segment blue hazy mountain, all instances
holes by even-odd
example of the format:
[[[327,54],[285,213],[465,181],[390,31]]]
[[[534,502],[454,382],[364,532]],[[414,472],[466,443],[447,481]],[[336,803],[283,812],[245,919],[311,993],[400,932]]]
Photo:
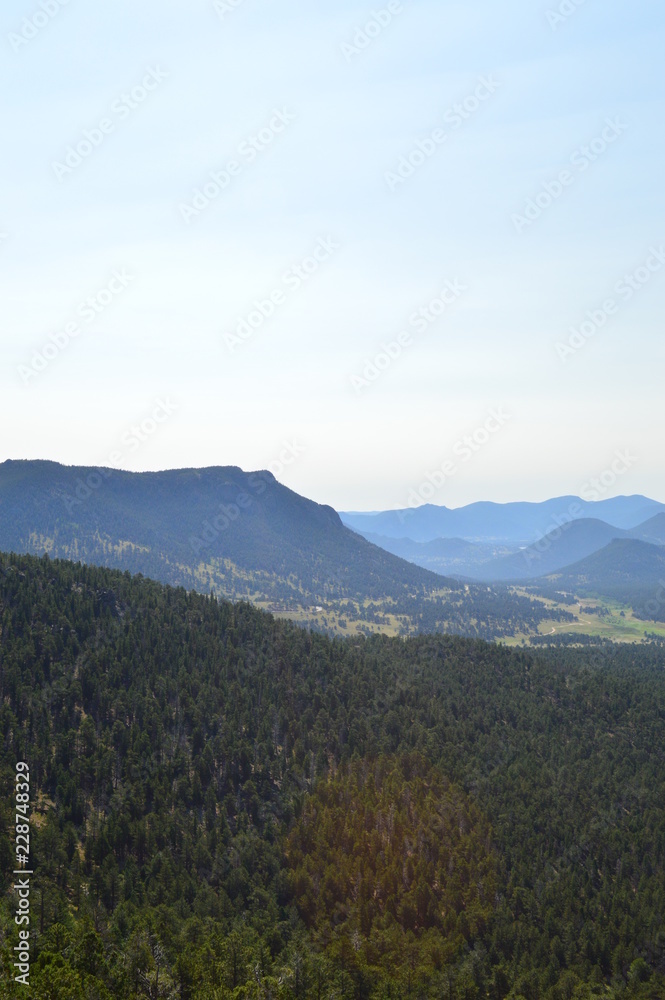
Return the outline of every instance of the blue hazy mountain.
[[[617,528],[597,519],[583,519],[571,521],[553,530],[536,543],[517,552],[492,560],[481,567],[476,575],[487,581],[501,581],[529,579],[556,572],[593,554],[618,539],[631,539],[658,545],[665,545],[665,514],[660,514],[632,530]]]
[[[475,543],[459,538],[438,538],[428,542],[418,542],[408,538],[392,538],[367,532],[362,535],[369,541],[400,557],[432,571],[446,576],[471,577],[476,576],[496,558],[513,554],[508,547],[492,544]]]
[[[640,525],[635,529],[629,533],[631,537],[658,545],[665,545],[665,513],[660,513]]]
[[[661,592],[665,599],[665,510],[652,514],[653,510],[663,506],[644,497],[621,497],[603,504],[604,514],[627,525],[646,512],[653,515],[635,526],[624,528],[597,518],[568,517],[564,522],[559,514],[550,530],[529,545],[515,544],[514,540],[527,531],[516,526],[515,517],[526,509],[531,531],[535,522],[534,515],[543,516],[543,511],[534,511],[534,505],[507,505],[512,509],[506,512],[501,505],[471,505],[475,510],[463,509],[462,516],[479,532],[478,507],[490,508],[485,530],[489,533],[480,540],[441,537],[427,541],[416,541],[407,537],[392,538],[367,531],[366,536],[390,552],[428,569],[466,581],[492,585],[528,583],[540,586],[544,583],[577,594],[613,598],[631,606],[641,618],[664,618],[665,602],[653,596]],[[576,513],[575,499],[564,498],[544,505],[548,516],[553,508]],[[512,546],[498,542],[491,532],[513,539]],[[440,508],[424,512],[424,518],[440,516]],[[373,515],[385,526],[387,515]],[[598,511],[602,504],[594,503],[593,509]]]
[[[369,513],[343,512],[339,515],[345,524],[364,535],[368,533],[389,538],[426,542],[441,538],[457,538],[473,542],[494,544],[512,547],[528,546],[566,521],[586,518],[603,521],[611,526],[628,530],[665,511],[665,505],[641,495],[635,495],[596,501],[588,501],[572,496],[564,496],[539,503],[519,502],[501,504],[490,502],[479,502],[455,509],[429,504],[416,508]]]

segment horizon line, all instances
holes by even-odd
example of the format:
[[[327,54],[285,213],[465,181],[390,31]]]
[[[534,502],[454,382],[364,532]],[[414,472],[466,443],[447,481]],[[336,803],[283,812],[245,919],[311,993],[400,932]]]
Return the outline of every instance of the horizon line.
[[[661,501],[642,493],[618,494],[595,500],[588,500],[576,494],[563,493],[557,495],[547,496],[541,500],[520,500],[498,501],[487,499],[479,499],[454,507],[448,507],[444,504],[438,504],[428,501],[413,507],[388,507],[381,509],[360,510],[334,507],[330,504],[320,504],[324,506],[329,506],[338,513],[349,515],[377,516],[385,513],[415,512],[426,507],[432,507],[439,510],[458,511],[479,504],[488,504],[505,507],[517,504],[537,506],[556,500],[574,500],[584,504],[601,504],[616,500],[642,499],[665,507],[665,501]],[[85,464],[71,465],[53,459],[41,458],[7,458],[0,461],[0,467],[11,463],[56,465],[64,469],[99,470],[103,469],[134,476],[149,475],[160,475],[179,472],[203,472],[217,470],[234,470],[246,475],[262,475],[269,476],[286,489],[306,499],[311,499],[282,482],[268,469],[245,469],[237,465],[220,465],[186,466],[167,468],[134,470],[99,464]]]

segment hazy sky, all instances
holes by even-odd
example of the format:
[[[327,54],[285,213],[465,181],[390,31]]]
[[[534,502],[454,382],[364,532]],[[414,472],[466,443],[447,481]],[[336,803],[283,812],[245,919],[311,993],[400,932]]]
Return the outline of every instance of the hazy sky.
[[[272,470],[297,492],[345,510],[405,506],[411,493],[452,507],[482,498],[503,501],[576,493],[603,473],[604,495],[641,492],[665,501],[663,304],[665,295],[664,94],[665,11],[661,0],[629,4],[617,0],[390,1],[320,4],[298,0],[133,0],[7,0],[0,13],[5,152],[1,164],[0,250],[3,295],[0,458],[34,458],[141,469],[230,464]]]

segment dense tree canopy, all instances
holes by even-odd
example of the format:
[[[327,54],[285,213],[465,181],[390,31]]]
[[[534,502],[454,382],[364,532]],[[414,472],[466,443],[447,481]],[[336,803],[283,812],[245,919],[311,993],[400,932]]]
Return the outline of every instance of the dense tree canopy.
[[[438,970],[467,942],[477,937],[492,912],[496,890],[495,861],[492,853],[490,826],[473,803],[417,752],[401,756],[357,760],[330,773],[328,779],[317,782],[286,844],[286,856],[292,873],[291,888],[296,905],[307,926],[315,929],[318,944],[338,947],[342,939],[353,941],[370,968],[397,971],[402,964],[405,948],[418,957],[418,965]]]
[[[429,997],[558,1000],[596,996],[663,998],[665,988],[665,652],[648,646],[524,651],[453,637],[336,640],[297,629],[242,604],[236,606],[113,571],[28,557],[0,556],[0,840],[2,997],[23,996],[25,987],[14,984],[13,791],[16,760],[30,764],[32,885],[30,994],[41,999],[163,997]]]

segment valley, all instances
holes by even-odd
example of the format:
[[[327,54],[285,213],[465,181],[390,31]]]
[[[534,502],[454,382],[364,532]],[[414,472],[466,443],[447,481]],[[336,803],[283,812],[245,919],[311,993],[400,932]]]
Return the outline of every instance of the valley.
[[[380,634],[405,637],[429,633],[446,633],[516,644],[542,644],[548,632],[556,644],[562,636],[642,642],[647,634],[660,636],[665,618],[665,602],[657,599],[665,572],[665,512],[645,497],[621,498],[594,505],[562,498],[540,505],[472,505],[470,509],[421,508],[416,511],[340,517],[331,507],[312,502],[281,485],[269,472],[246,472],[233,466],[138,474],[37,462],[7,462],[0,465],[0,550],[70,559],[141,574],[165,583],[236,601],[242,600],[304,626],[341,636]],[[466,527],[475,539],[432,537],[427,541],[358,532],[343,522],[360,518],[385,525],[400,523],[400,528],[421,536]],[[578,514],[530,547],[515,548],[525,535],[549,523],[563,504]],[[581,617],[573,604],[552,597],[564,590],[585,604],[599,597],[607,614]],[[618,527],[584,515],[600,513],[627,527]]]

